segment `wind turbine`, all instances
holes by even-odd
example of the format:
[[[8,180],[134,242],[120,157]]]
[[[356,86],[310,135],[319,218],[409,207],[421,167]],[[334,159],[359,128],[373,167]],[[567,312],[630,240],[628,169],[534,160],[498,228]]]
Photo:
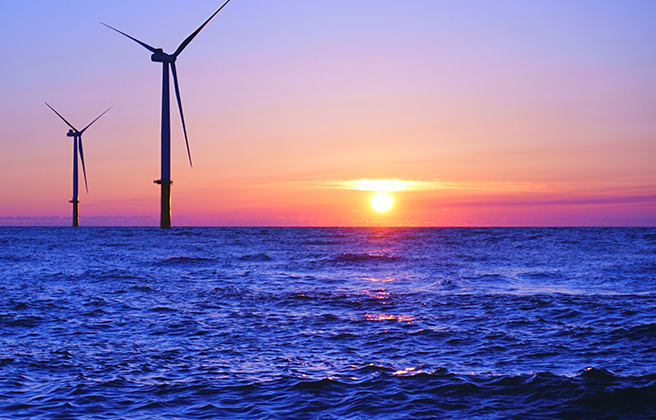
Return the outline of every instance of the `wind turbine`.
[[[190,167],[192,163],[179,89],[177,73],[175,63],[181,53],[198,34],[231,0],[228,0],[197,29],[180,44],[173,54],[167,54],[160,48],[155,48],[117,29],[103,23],[102,24],[141,45],[152,53],[151,58],[152,62],[161,62],[163,65],[162,88],[161,144],[161,178],[154,183],[161,185],[160,222],[160,228],[171,228],[171,222],[171,144],[170,121],[170,93],[169,72],[172,71],[175,92],[185,139]]]
[[[106,110],[84,128],[82,130],[78,130],[71,124],[60,114],[46,102],[45,104],[67,124],[70,128],[67,134],[68,137],[73,137],[73,199],[69,202],[73,204],[73,214],[72,227],[79,227],[79,218],[78,214],[79,206],[78,181],[78,148],[83,171],[86,191],[88,194],[88,186],[85,165],[82,142],[82,135],[90,126],[111,109],[111,107]]]

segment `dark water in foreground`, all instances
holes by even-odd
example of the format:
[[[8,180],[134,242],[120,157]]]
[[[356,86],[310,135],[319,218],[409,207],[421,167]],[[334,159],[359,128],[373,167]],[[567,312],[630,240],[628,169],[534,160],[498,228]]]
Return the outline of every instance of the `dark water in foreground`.
[[[528,419],[656,418],[656,229],[573,229],[179,228],[168,231],[146,228],[0,228],[0,419],[45,418],[151,419],[156,418],[351,419],[505,418]]]

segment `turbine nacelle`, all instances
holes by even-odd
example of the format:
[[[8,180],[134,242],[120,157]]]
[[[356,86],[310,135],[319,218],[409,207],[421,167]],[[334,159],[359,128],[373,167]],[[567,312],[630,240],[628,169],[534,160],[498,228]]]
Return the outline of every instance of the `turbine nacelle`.
[[[177,58],[175,55],[171,55],[164,52],[163,53],[163,49],[159,48],[160,49],[155,49],[154,53],[151,56],[151,61],[156,62],[167,63],[171,63],[175,62]]]

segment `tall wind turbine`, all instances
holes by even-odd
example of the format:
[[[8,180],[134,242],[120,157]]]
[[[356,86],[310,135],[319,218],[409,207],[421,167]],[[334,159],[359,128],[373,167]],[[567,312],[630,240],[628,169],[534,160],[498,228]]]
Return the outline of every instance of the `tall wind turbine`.
[[[45,104],[67,124],[70,128],[67,134],[68,137],[73,137],[73,199],[69,202],[73,204],[73,214],[72,227],[79,227],[79,217],[78,213],[79,207],[78,180],[78,149],[83,171],[86,190],[88,194],[88,188],[82,141],[82,135],[90,126],[111,109],[111,107],[106,110],[84,128],[82,130],[78,130],[71,124],[60,114],[46,102]]]
[[[175,92],[185,139],[190,167],[192,163],[178,82],[177,73],[175,63],[181,53],[198,34],[231,0],[228,0],[197,29],[180,44],[173,54],[167,54],[160,48],[155,48],[117,29],[103,23],[102,24],[141,45],[152,53],[151,58],[152,62],[161,62],[163,66],[161,131],[161,178],[153,182],[161,185],[160,228],[171,228],[171,144],[170,121],[170,94],[169,71],[172,71]]]

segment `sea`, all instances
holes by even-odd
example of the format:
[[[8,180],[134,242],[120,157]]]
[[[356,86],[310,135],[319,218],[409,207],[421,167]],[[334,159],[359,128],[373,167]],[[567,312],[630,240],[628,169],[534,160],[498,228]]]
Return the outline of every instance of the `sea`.
[[[652,419],[656,418],[656,228],[209,228],[1,227],[0,232],[0,419]]]

